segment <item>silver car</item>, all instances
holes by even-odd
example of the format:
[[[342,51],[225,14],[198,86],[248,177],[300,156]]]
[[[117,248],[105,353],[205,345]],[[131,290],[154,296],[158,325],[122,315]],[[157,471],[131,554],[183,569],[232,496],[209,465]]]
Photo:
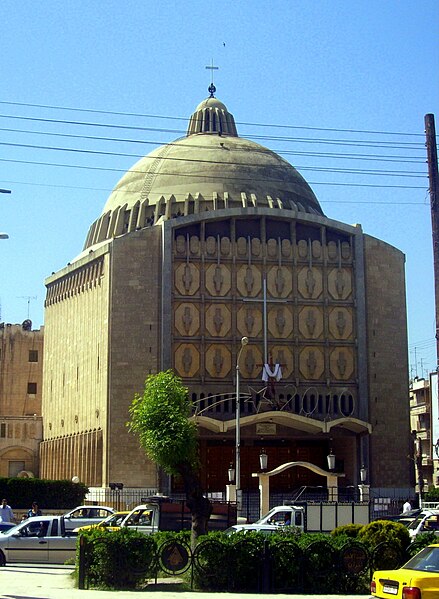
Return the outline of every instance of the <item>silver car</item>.
[[[115,512],[113,508],[105,506],[99,506],[81,505],[64,514],[65,531],[73,530],[80,527],[101,523],[100,522]]]

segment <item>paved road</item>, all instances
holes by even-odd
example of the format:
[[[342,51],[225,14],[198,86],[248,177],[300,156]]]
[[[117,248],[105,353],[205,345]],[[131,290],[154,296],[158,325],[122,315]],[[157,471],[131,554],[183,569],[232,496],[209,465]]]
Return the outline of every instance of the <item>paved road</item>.
[[[0,568],[0,599],[124,599],[128,597],[132,599],[200,599],[223,599],[227,597],[239,599],[240,594],[224,593],[203,593],[187,591],[179,591],[172,582],[164,581],[156,586],[151,584],[151,590],[132,592],[124,592],[85,590],[78,590],[73,587],[73,580],[71,576],[73,570],[73,566],[51,566],[27,565],[15,564]],[[278,599],[301,599],[313,597],[320,599],[340,599],[341,595],[319,595],[314,596],[306,595],[277,594],[272,597]],[[369,599],[370,595],[343,595],[344,599]],[[245,599],[261,599],[264,595],[258,594],[245,594]]]

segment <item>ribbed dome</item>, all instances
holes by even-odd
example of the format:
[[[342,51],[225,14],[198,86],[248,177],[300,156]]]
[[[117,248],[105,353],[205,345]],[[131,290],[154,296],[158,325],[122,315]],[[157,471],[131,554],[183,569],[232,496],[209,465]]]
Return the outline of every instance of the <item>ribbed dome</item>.
[[[91,227],[85,244],[86,248],[106,239],[157,223],[160,217],[171,218],[191,212],[237,207],[256,206],[286,209],[324,215],[313,192],[302,176],[289,163],[274,152],[252,141],[238,137],[233,116],[222,102],[213,97],[209,97],[198,105],[190,120],[187,137],[158,148],[137,162],[120,180],[108,198],[101,216]],[[194,206],[189,211],[188,206],[191,201]]]

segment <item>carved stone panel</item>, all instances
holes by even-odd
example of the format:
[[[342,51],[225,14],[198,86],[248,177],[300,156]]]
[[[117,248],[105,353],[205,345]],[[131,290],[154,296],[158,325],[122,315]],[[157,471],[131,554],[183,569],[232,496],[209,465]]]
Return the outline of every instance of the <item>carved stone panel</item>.
[[[241,355],[240,362],[240,376],[246,379],[253,378],[260,379],[262,376],[262,363],[263,358],[261,349],[257,345],[250,344],[245,346]]]
[[[174,356],[175,368],[179,376],[183,378],[193,377],[199,372],[200,364],[200,356],[198,348],[194,344],[188,343],[181,343],[176,346]]]
[[[190,253],[193,255],[199,255],[200,253],[200,240],[198,236],[194,235],[190,237],[189,244]]]
[[[261,334],[262,330],[263,320],[262,311],[258,306],[246,303],[238,309],[237,316],[237,327],[241,336],[256,337]]]
[[[323,312],[319,307],[309,306],[304,306],[299,313],[299,331],[304,338],[311,339],[317,339],[323,335]]]
[[[255,265],[242,265],[237,272],[237,288],[242,297],[255,297],[261,292],[262,286],[262,276],[260,271]]]
[[[354,356],[352,348],[348,347],[339,347],[331,351],[330,358],[330,368],[332,377],[336,379],[347,380],[353,376],[354,372]]]
[[[205,367],[208,374],[214,378],[223,378],[230,375],[231,369],[231,353],[227,345],[219,344],[212,344],[207,349],[205,357]]]
[[[222,237],[220,240],[220,247],[221,255],[224,256],[228,256],[230,255],[231,247],[231,243],[229,238],[227,237]]]
[[[319,347],[311,346],[307,346],[301,350],[299,360],[300,375],[307,380],[317,380],[321,378],[324,372],[324,353]]]
[[[277,240],[275,239],[269,238],[266,245],[267,251],[267,256],[271,258],[273,258],[277,257],[278,253],[278,249]]]
[[[294,370],[294,360],[293,353],[289,347],[280,345],[276,345],[271,348],[272,359],[274,363],[278,363],[281,365],[282,377],[281,381],[287,379],[293,374]]]
[[[174,314],[174,319],[175,327],[179,335],[184,336],[193,336],[199,333],[200,319],[199,309],[195,304],[189,303],[181,303],[176,308]]]
[[[229,269],[226,265],[211,264],[206,271],[206,287],[210,295],[215,296],[225,296],[230,292],[231,286],[231,274]]]
[[[335,339],[348,339],[352,337],[353,329],[353,317],[351,309],[342,307],[334,307],[329,312],[329,329],[331,336]]]
[[[322,271],[316,267],[307,267],[309,266],[300,268],[298,275],[298,288],[299,292],[303,297],[311,299],[317,299],[321,296],[323,289]]]
[[[267,276],[267,290],[269,295],[273,297],[286,298],[292,293],[292,274],[290,269],[284,266],[276,266],[269,268]]]
[[[216,238],[212,236],[208,236],[206,240],[205,245],[207,255],[212,256],[216,255]]]
[[[223,304],[213,304],[208,307],[206,311],[206,316],[205,320],[206,328],[210,335],[216,337],[223,337],[229,333],[231,326],[231,314],[229,308]]]
[[[180,263],[175,269],[175,286],[178,292],[182,295],[193,295],[199,291],[200,283],[200,274],[198,269],[193,263]]]
[[[293,317],[290,307],[279,305],[275,305],[268,310],[268,327],[270,334],[274,337],[283,339],[289,336],[293,330]]]
[[[186,254],[186,240],[185,236],[181,235],[176,236],[175,247],[175,253],[181,256],[182,256]]]
[[[328,288],[329,292],[334,299],[346,300],[352,294],[352,274],[350,270],[346,268],[335,268],[328,273]]]

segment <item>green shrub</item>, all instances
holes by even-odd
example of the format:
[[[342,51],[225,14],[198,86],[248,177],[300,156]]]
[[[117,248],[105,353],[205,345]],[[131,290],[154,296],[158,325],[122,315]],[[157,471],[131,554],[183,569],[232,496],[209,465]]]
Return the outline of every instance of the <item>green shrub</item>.
[[[365,526],[361,524],[347,524],[345,525],[341,525],[334,529],[331,533],[332,536],[336,537],[341,535],[346,536],[350,538],[358,538],[359,533],[361,529]]]
[[[90,587],[120,589],[133,589],[144,583],[149,578],[154,578],[156,571],[155,557],[156,553],[156,546],[154,535],[146,535],[142,533],[124,528],[117,531],[109,531],[103,528],[93,528],[84,530],[80,535],[86,538],[88,557],[88,583]],[[77,562],[77,573],[80,564]]]
[[[410,543],[410,534],[406,527],[402,523],[385,520],[376,520],[362,527],[358,535],[358,539],[370,548],[374,548],[379,544],[385,542],[391,543],[397,547],[401,552],[405,551]]]
[[[427,492],[424,497],[424,500],[428,502],[432,502],[437,501],[439,502],[439,487],[430,486]]]
[[[13,509],[30,508],[35,500],[44,513],[44,509],[51,508],[70,509],[82,504],[88,491],[87,486],[82,483],[74,483],[69,480],[48,480],[36,478],[0,478],[0,496],[6,498]]]

